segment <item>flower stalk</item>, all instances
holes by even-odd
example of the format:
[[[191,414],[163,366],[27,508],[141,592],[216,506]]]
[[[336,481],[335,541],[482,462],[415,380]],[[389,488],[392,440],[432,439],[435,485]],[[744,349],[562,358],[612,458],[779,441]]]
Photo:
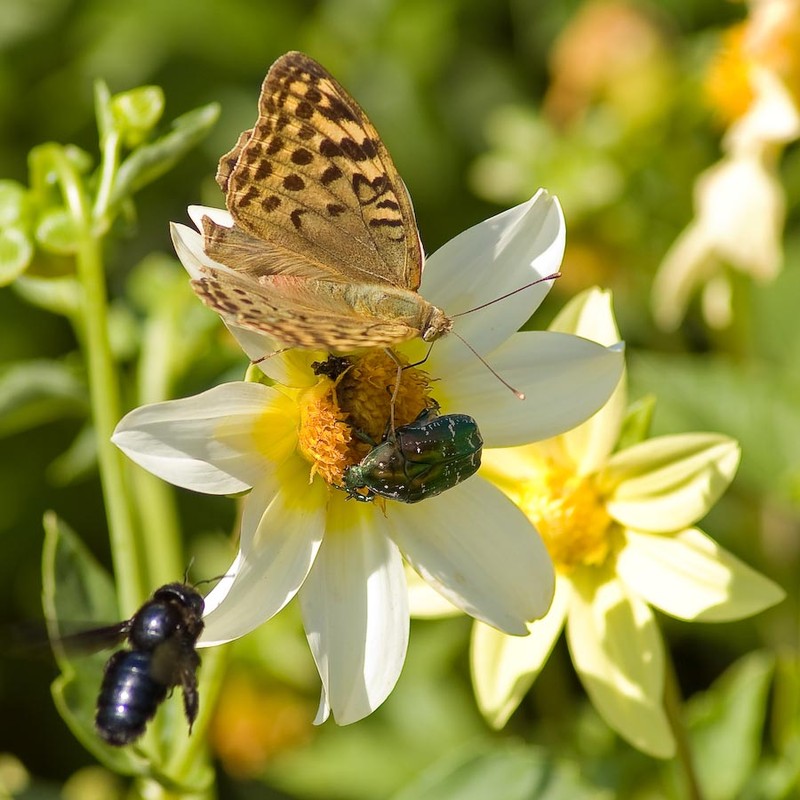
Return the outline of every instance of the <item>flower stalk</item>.
[[[53,148],[52,154],[60,186],[77,231],[76,263],[78,276],[83,292],[83,305],[80,323],[80,336],[85,353],[91,407],[97,442],[98,462],[108,524],[112,558],[116,578],[118,606],[123,613],[131,612],[139,603],[143,593],[143,581],[138,554],[135,527],[125,482],[123,459],[111,442],[110,437],[121,414],[118,375],[108,336],[107,293],[100,240],[95,237],[91,207],[78,176],[61,148]]]
[[[686,785],[687,800],[705,800],[704,795],[694,765],[694,760],[688,735],[684,720],[682,696],[678,682],[673,661],[668,649],[665,647],[664,671],[665,675],[664,698],[664,708],[669,725],[676,744],[675,758],[683,772]]]

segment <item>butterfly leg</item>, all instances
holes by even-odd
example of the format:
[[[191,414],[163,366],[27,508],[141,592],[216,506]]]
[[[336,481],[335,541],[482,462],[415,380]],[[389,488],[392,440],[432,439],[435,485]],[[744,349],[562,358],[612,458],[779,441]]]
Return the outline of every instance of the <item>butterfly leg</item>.
[[[289,347],[285,347],[266,354],[256,359],[251,359],[251,365],[257,365],[275,356],[292,349]]]
[[[418,367],[426,363],[432,351],[435,342],[431,342],[425,357],[418,361],[404,366],[403,369],[414,368]]]
[[[384,348],[384,351],[391,360],[396,364],[397,370],[395,383],[390,402],[390,429],[393,437],[395,428],[395,406],[399,391],[404,366],[393,351],[389,348]]]

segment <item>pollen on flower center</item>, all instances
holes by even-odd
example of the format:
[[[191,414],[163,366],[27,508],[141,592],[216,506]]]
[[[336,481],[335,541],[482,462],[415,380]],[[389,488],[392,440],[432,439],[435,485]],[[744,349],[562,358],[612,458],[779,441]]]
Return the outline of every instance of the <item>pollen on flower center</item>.
[[[385,439],[390,423],[392,396],[397,378],[397,363],[382,349],[344,358],[332,356],[316,368],[320,380],[298,398],[300,409],[299,450],[312,464],[312,474],[318,474],[330,485],[342,487],[344,469],[359,462],[374,445]],[[426,372],[413,367],[402,369],[394,410],[395,426],[411,423],[432,402],[429,396],[430,380]]]
[[[539,531],[557,568],[566,573],[579,564],[597,566],[604,562],[609,553],[610,545],[611,520],[591,480],[579,476],[548,459],[537,478],[527,483],[520,499],[520,504]]]

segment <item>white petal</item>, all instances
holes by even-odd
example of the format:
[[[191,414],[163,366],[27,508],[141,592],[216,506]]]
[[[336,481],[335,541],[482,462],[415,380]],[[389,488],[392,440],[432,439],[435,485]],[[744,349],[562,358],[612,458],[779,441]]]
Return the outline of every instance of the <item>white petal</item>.
[[[417,505],[389,504],[387,513],[391,534],[407,559],[426,581],[451,602],[472,616],[509,633],[523,635],[527,632],[526,621],[542,617],[550,606],[554,589],[554,575],[551,561],[538,534],[523,513],[494,486],[476,476],[438,496],[428,499]]]
[[[721,622],[741,619],[758,613],[782,600],[786,594],[777,585],[745,564],[697,529],[688,529],[671,536],[630,531],[625,532],[626,544],[617,557],[617,572],[628,587],[646,601],[668,614],[682,619],[705,622]]]
[[[320,701],[317,712],[313,721],[313,725],[321,725],[327,720],[330,715],[331,711],[330,707],[324,687],[322,687]]]
[[[456,411],[469,414],[476,419],[487,447],[515,446],[553,437],[586,420],[607,401],[622,375],[625,355],[620,347],[607,348],[576,336],[552,332],[523,332],[515,335],[491,354],[488,360],[492,368],[515,388],[526,395],[521,401],[476,359],[457,370],[437,360],[430,372],[443,378],[435,396],[447,412]]]
[[[112,441],[138,464],[154,474],[178,486],[210,494],[229,494],[243,491],[255,484],[268,464],[269,453],[258,451],[253,441],[253,433],[270,409],[287,403],[286,399],[274,389],[255,383],[230,383],[221,385],[193,397],[143,406],[127,414],[117,426]],[[276,436],[290,436],[292,432],[275,430]],[[284,442],[284,450],[293,448],[294,442]],[[275,442],[276,449],[280,449],[281,442]]]
[[[760,151],[769,150],[769,145],[790,143],[800,135],[800,110],[787,84],[774,70],[754,64],[750,67],[748,76],[756,96],[746,113],[733,124],[726,134],[723,147],[730,152]],[[796,23],[797,8],[791,3],[777,3],[771,6],[762,6],[756,12],[762,11],[765,16],[782,15],[784,20],[773,19],[774,31],[766,34],[765,39],[781,30],[791,30],[790,26]]]
[[[171,236],[177,256],[192,279],[200,278],[206,268],[226,270],[227,268],[209,258],[203,250],[203,238],[201,234],[185,225],[171,222],[170,227]]]
[[[664,675],[663,645],[657,625],[649,608],[644,602],[626,594],[623,583],[613,578],[594,587],[588,579],[578,586],[576,582],[567,622],[567,638],[573,662],[580,678],[595,708],[608,724],[635,747],[655,757],[668,758],[674,754],[675,744],[663,707]]]
[[[767,167],[762,153],[757,151],[723,159],[699,176],[696,186],[698,220],[714,245],[716,254],[725,262],[746,273],[763,280],[773,279],[780,270],[783,258],[781,241],[785,214],[784,191],[774,171]]]
[[[232,566],[206,599],[205,626],[200,646],[218,645],[245,635],[275,615],[294,597],[310,570],[323,536],[328,491],[320,479],[308,485],[308,465],[298,457],[283,465],[254,489],[244,502],[240,550]]]
[[[405,569],[409,598],[409,610],[412,618],[422,618],[431,619],[461,615],[463,612],[425,582],[418,573],[413,570],[409,565]]]
[[[225,209],[213,207],[207,207],[199,205],[190,205],[187,210],[189,215],[196,227],[198,231],[202,232],[203,228],[202,219],[205,216],[209,217],[212,221],[224,227],[232,228],[234,224],[231,214]]]
[[[600,410],[584,423],[563,434],[562,443],[578,474],[584,476],[595,472],[604,465],[616,445],[627,407],[626,379],[623,375],[611,397]],[[581,293],[566,305],[549,326],[549,330],[574,334],[606,346],[610,346],[619,342],[620,338],[613,312],[611,292],[594,288]]]
[[[521,637],[507,635],[477,621],[473,627],[471,646],[472,679],[477,701],[483,715],[494,728],[502,728],[531,686],[550,654],[563,626],[571,593],[569,581],[557,575],[555,595],[552,606],[545,617],[528,625],[530,635]]]
[[[452,315],[470,310],[556,272],[562,260],[565,242],[565,227],[562,212],[557,200],[541,189],[530,201],[504,212],[465,231],[443,246],[427,260],[420,289],[422,296]],[[489,352],[520,328],[533,313],[549,290],[551,282],[537,284],[482,309],[458,318],[455,328],[472,346],[483,352]],[[456,340],[441,343],[449,359],[462,363],[468,361],[472,354]]]
[[[684,316],[692,295],[696,288],[723,268],[714,251],[714,244],[707,231],[699,221],[693,220],[679,235],[664,257],[654,278],[651,293],[652,312],[657,325],[664,330],[671,331],[676,329]]]
[[[327,704],[338,725],[359,721],[378,707],[393,689],[404,663],[408,640],[409,620],[406,584],[400,554],[382,530],[384,523],[379,511],[358,503],[347,503],[337,496],[332,496],[324,539],[313,568],[299,594],[306,633],[323,685],[324,697],[317,720],[324,719]]]
[[[728,272],[721,272],[710,278],[702,289],[701,294],[701,305],[703,317],[708,326],[720,330],[727,328],[731,323],[734,315],[733,300],[733,287]]]
[[[601,490],[608,495],[606,506],[612,517],[623,525],[632,529],[656,532],[676,531],[691,525],[704,516],[726,489],[735,475],[741,452],[736,441],[720,434],[691,433],[654,438],[628,448],[612,456],[599,478]]]
[[[314,373],[311,364],[315,361],[325,361],[328,354],[322,351],[312,351],[295,348],[286,349],[269,336],[233,325],[225,321],[226,326],[250,359],[268,377],[283,386],[297,388],[304,388],[314,385],[319,379]]]
[[[222,320],[244,352],[253,363],[257,362],[260,368],[267,374],[265,367],[278,356],[268,358],[264,358],[281,349],[279,344],[267,335],[239,327],[227,321]],[[283,381],[277,381],[285,385]]]

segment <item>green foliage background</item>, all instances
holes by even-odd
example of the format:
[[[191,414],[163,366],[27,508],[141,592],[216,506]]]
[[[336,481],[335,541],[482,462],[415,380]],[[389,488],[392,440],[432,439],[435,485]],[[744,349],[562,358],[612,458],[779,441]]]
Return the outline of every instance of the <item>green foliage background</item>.
[[[114,306],[112,341],[116,354],[133,368],[145,332],[143,318],[166,301],[173,325],[162,346],[172,348],[171,395],[185,395],[244,372],[245,363],[209,313],[178,311],[191,295],[168,238],[168,220],[185,221],[189,203],[223,204],[213,178],[217,160],[253,122],[258,89],[269,64],[286,49],[302,49],[321,61],[363,105],[383,136],[412,195],[426,251],[431,252],[458,232],[545,187],[562,198],[569,236],[563,277],[532,324],[542,328],[568,297],[596,283],[613,288],[619,324],[629,347],[632,396],[657,395],[654,433],[713,430],[739,438],[744,454],[738,478],[702,527],[727,548],[781,584],[789,594],[782,606],[742,623],[699,627],[662,620],[690,710],[701,773],[713,799],[800,797],[800,618],[800,332],[796,308],[800,290],[800,149],[790,147],[781,165],[789,206],[785,271],[769,286],[735,282],[735,322],[725,332],[709,331],[695,307],[678,333],[658,332],[649,314],[649,287],[660,259],[690,216],[693,177],[719,157],[720,126],[702,100],[701,75],[723,28],[744,16],[745,6],[716,0],[634,3],[662,32],[664,77],[655,93],[631,96],[628,107],[603,99],[567,135],[547,128],[540,110],[550,81],[547,59],[554,41],[582,5],[574,0],[262,0],[132,0],[2,0],[0,18],[0,176],[26,182],[30,147],[47,141],[70,142],[96,153],[93,82],[102,77],[114,93],[147,83],[163,86],[169,119],[216,100],[222,115],[210,135],[169,173],[137,194],[135,212],[122,218],[107,261]],[[466,665],[467,619],[413,624],[409,661],[395,693],[371,719],[347,729],[276,726],[259,767],[245,777],[220,770],[220,798],[486,798],[492,786],[503,786],[503,798],[682,797],[680,780],[670,771],[616,741],[587,705],[561,645],[505,733],[490,733],[474,708]],[[29,304],[15,290],[3,289],[0,299],[0,619],[8,627],[41,619],[42,514],[54,508],[102,563],[109,565],[107,532],[91,442],[86,436],[88,400],[72,329],[62,318]],[[23,797],[57,797],[58,786],[94,760],[71,736],[49,700],[55,665],[0,648],[0,753],[13,753],[36,778]],[[310,719],[319,687],[291,608],[236,649],[232,671],[260,687],[264,716]],[[181,515],[197,577],[214,575],[227,564],[234,503],[179,493]],[[496,182],[498,165],[511,165],[514,181]],[[105,785],[95,773],[81,773],[93,790]],[[7,776],[0,758],[0,798]]]

